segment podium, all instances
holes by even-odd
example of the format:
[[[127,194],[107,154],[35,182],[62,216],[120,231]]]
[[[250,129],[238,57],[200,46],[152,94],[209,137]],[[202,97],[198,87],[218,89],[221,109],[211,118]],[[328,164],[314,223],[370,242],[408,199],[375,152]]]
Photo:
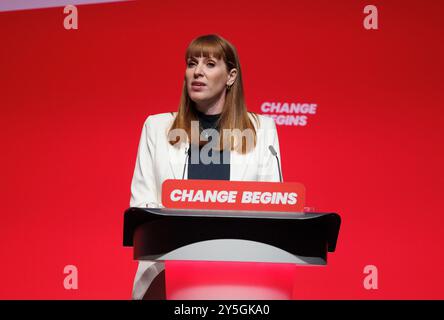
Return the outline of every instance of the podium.
[[[292,299],[294,267],[298,265],[327,265],[328,252],[335,252],[341,220],[337,213],[264,212],[217,210],[196,210],[156,208],[128,208],[124,215],[124,246],[133,248],[134,260],[165,261],[165,272],[167,299]]]

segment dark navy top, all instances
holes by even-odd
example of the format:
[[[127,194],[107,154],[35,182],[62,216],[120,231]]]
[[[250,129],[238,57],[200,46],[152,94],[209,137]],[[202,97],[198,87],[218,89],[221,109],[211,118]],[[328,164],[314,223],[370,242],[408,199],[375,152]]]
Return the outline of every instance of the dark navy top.
[[[208,151],[204,151],[202,155],[201,151],[203,146],[200,146],[199,151],[199,157],[195,157],[199,163],[192,163],[191,147],[189,148],[188,165],[188,179],[196,179],[219,180],[230,180],[230,150],[223,151],[223,152],[211,149]],[[207,115],[196,110],[200,124],[203,129],[213,128],[219,131],[217,122],[221,114],[211,115]],[[213,153],[217,153],[214,157],[219,161],[212,161],[206,165],[202,160],[205,153],[210,159],[213,159]],[[209,141],[211,141],[212,136],[209,136]],[[225,157],[225,163],[223,162]]]

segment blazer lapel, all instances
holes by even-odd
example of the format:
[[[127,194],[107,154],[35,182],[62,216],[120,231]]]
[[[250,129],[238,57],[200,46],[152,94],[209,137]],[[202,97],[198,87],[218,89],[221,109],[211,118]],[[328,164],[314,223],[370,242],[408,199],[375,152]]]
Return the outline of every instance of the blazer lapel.
[[[179,148],[175,147],[169,144],[168,143],[169,161],[170,167],[173,173],[174,177],[174,179],[182,179],[183,171],[185,165],[186,155],[185,151],[187,150],[188,144],[184,143],[183,142]],[[187,179],[187,174],[185,173],[184,179]]]

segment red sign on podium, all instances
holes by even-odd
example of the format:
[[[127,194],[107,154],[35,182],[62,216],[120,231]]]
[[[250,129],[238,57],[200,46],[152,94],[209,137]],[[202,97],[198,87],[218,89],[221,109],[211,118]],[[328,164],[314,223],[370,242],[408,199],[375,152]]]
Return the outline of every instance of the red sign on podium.
[[[268,211],[304,212],[305,188],[301,183],[263,182],[249,181],[206,180],[181,180],[169,179],[164,181],[162,188],[162,203],[166,208],[189,209],[222,210]]]

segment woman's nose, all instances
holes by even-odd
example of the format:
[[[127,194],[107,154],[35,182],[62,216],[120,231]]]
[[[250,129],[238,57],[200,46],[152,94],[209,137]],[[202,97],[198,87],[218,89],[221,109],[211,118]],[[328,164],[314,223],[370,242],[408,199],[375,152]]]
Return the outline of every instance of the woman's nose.
[[[197,64],[195,68],[194,73],[195,77],[197,75],[201,75],[202,73],[202,66],[199,62],[199,64]]]

